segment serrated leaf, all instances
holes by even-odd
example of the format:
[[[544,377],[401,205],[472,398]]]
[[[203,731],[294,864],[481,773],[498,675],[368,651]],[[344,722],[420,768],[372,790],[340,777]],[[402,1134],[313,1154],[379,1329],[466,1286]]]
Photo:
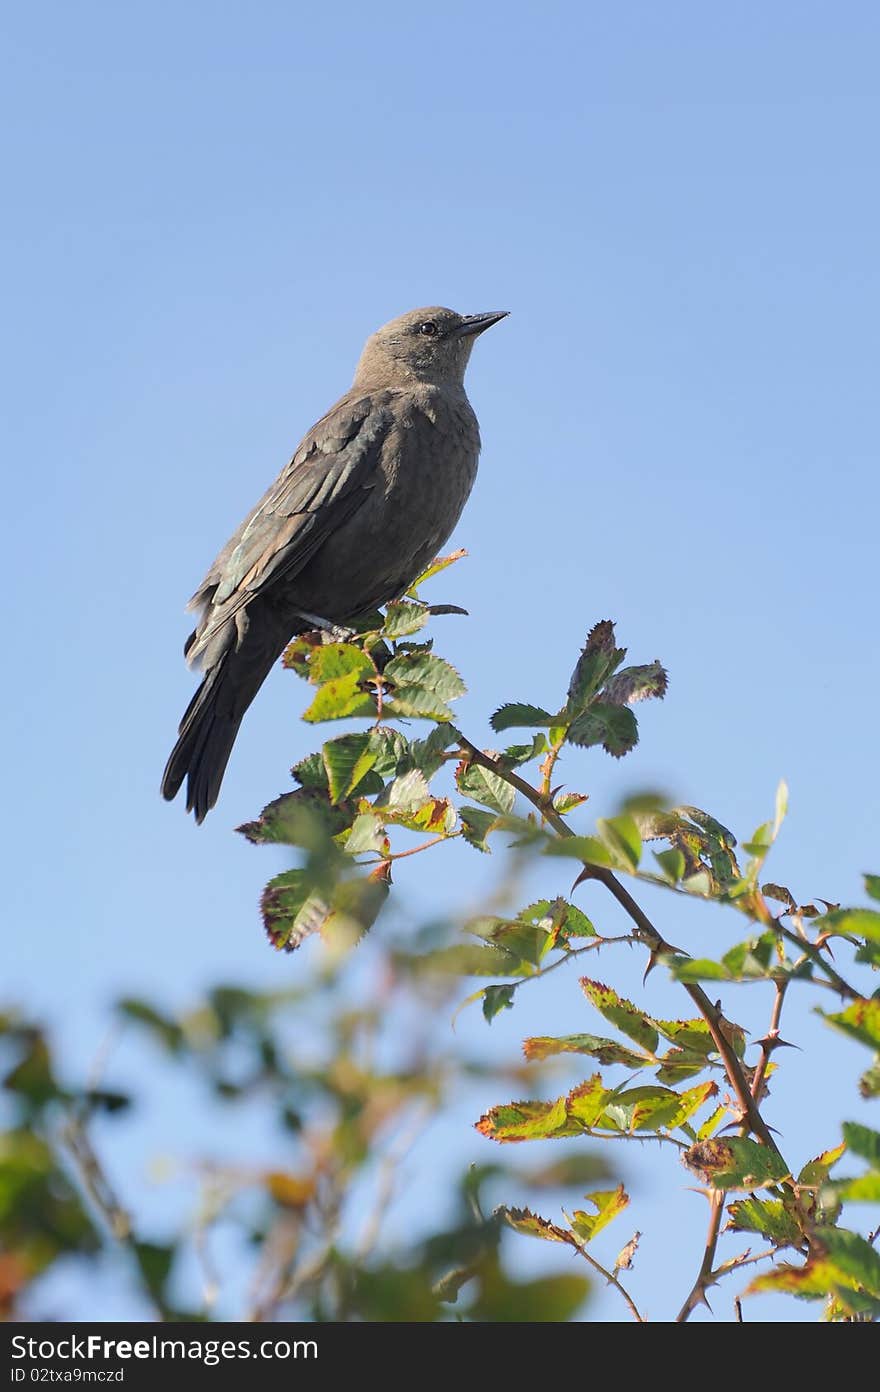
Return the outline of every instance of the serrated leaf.
[[[309,680],[318,685],[357,674],[358,678],[375,674],[371,660],[361,648],[349,643],[329,643],[316,646],[312,649],[308,664]]]
[[[343,805],[335,806],[331,803],[327,792],[320,787],[303,787],[276,799],[265,807],[257,820],[235,828],[253,844],[279,844],[310,847],[320,832],[330,836],[339,835],[350,825],[354,814],[353,807]]]
[[[615,1190],[594,1192],[584,1195],[597,1209],[595,1215],[583,1210],[575,1210],[571,1218],[572,1229],[582,1241],[588,1243],[605,1227],[625,1210],[631,1200],[620,1183]]]
[[[592,747],[600,743],[605,751],[616,758],[622,757],[633,749],[638,742],[638,724],[630,708],[596,701],[569,726],[565,737],[567,743],[580,747]]]
[[[663,698],[668,688],[668,674],[657,660],[650,664],[624,668],[606,682],[601,694],[602,700],[611,704],[624,705],[633,704],[649,698]]]
[[[401,600],[389,603],[386,608],[385,619],[381,632],[383,638],[394,640],[414,634],[423,628],[428,621],[429,615],[427,607],[417,602]]]
[[[408,743],[408,756],[414,766],[420,769],[426,778],[430,779],[444,763],[444,752],[460,738],[457,730],[448,721],[435,726],[425,739]]]
[[[779,1247],[800,1246],[803,1241],[803,1234],[792,1216],[782,1201],[775,1199],[761,1199],[750,1197],[746,1199],[733,1201],[728,1206],[728,1230],[757,1233]]]
[[[570,680],[565,711],[566,723],[580,716],[600,688],[625,657],[626,649],[616,649],[613,623],[607,620],[595,625],[588,636]]]
[[[347,675],[321,685],[313,701],[303,714],[302,719],[310,723],[316,723],[321,721],[357,717],[375,718],[377,711],[375,698],[359,688],[363,673],[353,670]]]
[[[651,1054],[655,1054],[659,1036],[653,1020],[628,1000],[619,996],[612,988],[600,982],[585,977],[580,980],[581,988],[591,1002],[607,1020]]]
[[[522,703],[506,703],[496,710],[490,719],[491,728],[497,733],[509,728],[542,726],[550,726],[554,718],[551,714],[543,709],[533,705]]]
[[[569,1053],[593,1056],[604,1066],[619,1064],[636,1069],[653,1065],[653,1059],[637,1052],[614,1040],[585,1034],[558,1037],[532,1037],[525,1040],[522,1047],[524,1055],[529,1061],[540,1061],[552,1056]]]
[[[298,783],[307,788],[315,788],[328,789],[328,780],[321,753],[317,751],[302,759],[292,768],[291,772]]]
[[[482,993],[483,997],[482,1009],[485,1020],[489,1023],[503,1010],[512,1008],[515,990],[515,985],[494,985],[485,987]]]
[[[509,746],[498,755],[498,761],[507,769],[512,769],[522,766],[545,752],[548,746],[546,737],[542,732],[535,735],[530,743],[526,745],[515,745]]]
[[[701,1017],[691,1019],[681,1020],[671,1020],[653,1019],[653,1023],[664,1037],[680,1048],[701,1054],[705,1057],[716,1048],[707,1022]]]
[[[570,1134],[575,1133],[577,1128],[591,1128],[601,1121],[608,1105],[616,1095],[617,1089],[607,1089],[600,1074],[595,1074],[572,1090],[564,1100],[567,1115],[574,1127]]]
[[[508,1225],[521,1234],[540,1238],[546,1240],[572,1244],[571,1234],[528,1209],[515,1209],[505,1208],[500,1211]]]
[[[728,1108],[726,1104],[720,1104],[702,1124],[697,1131],[697,1141],[705,1140],[714,1135],[724,1120],[728,1113]]]
[[[338,803],[357,788],[376,761],[376,751],[370,747],[370,734],[365,732],[346,735],[327,742],[322,746],[322,755],[332,802]]]
[[[266,886],[261,897],[261,911],[266,932],[273,947],[279,950],[291,950],[299,944],[308,933],[303,930],[305,920],[299,917],[312,896],[313,886],[303,869],[295,869],[283,872],[272,879]],[[307,932],[316,931],[320,924],[312,920]]]
[[[725,1139],[715,1138],[697,1142],[682,1154],[682,1159],[687,1166],[698,1173],[712,1186],[719,1189],[743,1188],[751,1189],[777,1183],[789,1176],[785,1163],[776,1152],[747,1138],[733,1137]]]
[[[553,806],[555,811],[562,815],[564,815],[582,805],[588,800],[588,795],[575,792],[565,792],[557,795],[553,800]]]
[[[514,789],[500,777],[476,763],[461,763],[456,770],[456,784],[461,792],[488,807],[498,814],[505,815],[511,811],[515,800]]]
[[[875,1049],[880,1049],[880,1000],[861,998],[847,1006],[843,1011],[835,1013],[818,1012],[829,1023],[844,1033]]]
[[[818,1187],[825,1183],[832,1167],[836,1164],[843,1154],[846,1148],[845,1144],[841,1144],[836,1147],[824,1152],[803,1166],[798,1176],[798,1184],[805,1187]]]
[[[457,671],[446,661],[429,652],[421,650],[397,654],[384,668],[383,677],[394,685],[396,692],[395,700],[399,700],[401,688],[408,693],[406,700],[411,701],[413,690],[418,689],[434,698],[442,705],[465,694],[466,687]]]
[[[499,819],[495,813],[465,805],[459,808],[459,816],[463,839],[476,849],[486,853],[490,851],[487,837],[497,827]]]
[[[524,1101],[494,1107],[484,1114],[476,1124],[476,1129],[483,1135],[500,1142],[515,1142],[555,1136],[565,1126],[568,1119],[565,1097],[561,1097],[552,1102]]]

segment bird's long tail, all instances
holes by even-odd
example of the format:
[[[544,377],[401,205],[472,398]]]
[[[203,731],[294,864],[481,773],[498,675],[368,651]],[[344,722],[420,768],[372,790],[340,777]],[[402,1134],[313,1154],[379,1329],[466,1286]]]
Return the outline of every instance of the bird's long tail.
[[[217,800],[225,770],[243,717],[286,642],[255,644],[246,640],[242,649],[230,648],[205,675],[180,723],[179,737],[169,758],[162,778],[161,791],[166,800],[173,800],[186,778],[187,784],[187,811],[193,811],[197,823],[201,823]]]

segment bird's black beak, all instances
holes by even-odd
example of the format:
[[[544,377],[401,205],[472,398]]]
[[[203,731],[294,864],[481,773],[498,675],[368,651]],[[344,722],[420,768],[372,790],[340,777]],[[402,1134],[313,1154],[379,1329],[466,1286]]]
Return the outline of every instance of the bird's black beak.
[[[462,316],[462,321],[457,335],[462,337],[478,335],[508,315],[510,311],[493,311],[476,314]]]

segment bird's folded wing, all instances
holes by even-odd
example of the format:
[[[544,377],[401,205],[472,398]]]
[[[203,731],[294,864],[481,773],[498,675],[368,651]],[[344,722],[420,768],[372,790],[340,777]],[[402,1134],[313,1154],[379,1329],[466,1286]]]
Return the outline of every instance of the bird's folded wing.
[[[255,596],[298,574],[329,534],[355,512],[378,481],[381,452],[393,420],[386,394],[344,398],[305,436],[292,459],[222,551],[191,600],[190,607],[201,611],[199,623],[185,651],[191,662],[198,658],[211,641],[212,635]]]

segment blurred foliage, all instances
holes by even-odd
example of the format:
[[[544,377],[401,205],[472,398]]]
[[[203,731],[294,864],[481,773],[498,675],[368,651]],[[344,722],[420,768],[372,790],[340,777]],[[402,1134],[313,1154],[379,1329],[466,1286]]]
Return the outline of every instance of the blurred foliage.
[[[215,1157],[202,1167],[202,1195],[193,1226],[170,1241],[152,1241],[112,1190],[92,1142],[94,1116],[124,1117],[129,1099],[124,1093],[59,1083],[48,1040],[31,1021],[4,1020],[11,1119],[0,1143],[0,1290],[7,1315],[27,1305],[29,1285],[65,1255],[96,1262],[109,1242],[122,1248],[143,1296],[160,1319],[211,1318],[224,1284],[210,1257],[210,1232],[219,1221],[238,1221],[253,1253],[248,1317],[391,1320],[566,1320],[580,1316],[592,1279],[613,1285],[633,1319],[645,1318],[625,1283],[638,1258],[639,1233],[621,1238],[617,1258],[596,1255],[633,1207],[618,1174],[616,1142],[651,1140],[676,1152],[708,1200],[708,1234],[693,1233],[695,1279],[677,1315],[685,1321],[724,1277],[739,1275],[743,1295],[773,1290],[820,1302],[826,1320],[860,1322],[880,1317],[880,1258],[876,1215],[858,1231],[850,1214],[880,1203],[880,1132],[849,1121],[840,1136],[817,1136],[815,1159],[792,1166],[764,1114],[783,1039],[780,1020],[789,990],[808,991],[823,1002],[823,1020],[872,1054],[857,1083],[865,1100],[880,1093],[880,994],[870,984],[880,962],[880,908],[800,901],[787,886],[764,879],[764,866],[784,822],[788,794],[780,784],[774,813],[742,843],[713,814],[646,793],[628,800],[617,815],[584,823],[585,794],[557,781],[565,750],[579,769],[600,750],[620,759],[638,743],[635,703],[665,696],[668,678],[659,661],[628,667],[609,620],[590,630],[559,708],[507,701],[491,717],[495,733],[523,729],[522,743],[479,749],[454,723],[453,703],[465,690],[461,677],[422,634],[432,616],[459,610],[422,601],[420,585],[456,558],[438,561],[407,595],[348,634],[306,633],[289,645],[283,663],[310,686],[304,720],[353,722],[293,767],[295,785],[239,830],[250,842],[290,846],[296,862],[268,882],[260,903],[265,930],[274,949],[290,952],[317,935],[326,945],[318,982],[266,995],[224,986],[182,1018],[138,998],[119,1002],[119,1018],[151,1037],[173,1067],[197,1071],[225,1107],[258,1099],[279,1129],[278,1166],[244,1176]],[[465,990],[488,1022],[516,1006],[521,990],[569,962],[621,945],[645,952],[645,973],[662,969],[682,995],[682,1018],[658,1019],[593,974],[582,976],[585,1033],[527,1037],[522,1060],[500,1068],[440,1046],[436,1012]],[[511,874],[490,909],[450,932],[410,932],[405,942],[382,941],[382,984],[367,1007],[353,1008],[336,988],[354,947],[375,922],[392,892],[395,862],[457,840],[483,856],[500,847]],[[461,1174],[455,1194],[425,1193],[422,1226],[389,1244],[382,1236],[410,1149],[421,1130],[475,1079],[503,1098],[475,1123],[503,1158]],[[722,906],[743,935],[732,948],[698,958],[664,940],[627,885]],[[517,1275],[518,1233],[567,1248],[580,1264],[528,1281]],[[596,882],[628,916],[629,930],[611,937],[572,898],[586,882]],[[524,866],[575,876],[569,895],[511,903]],[[767,1032],[749,1043],[730,1002],[746,985],[767,995]],[[508,1160],[509,1143],[568,1138],[574,1146],[557,1165]],[[203,1266],[203,1302],[179,1305],[174,1268],[190,1246]],[[557,1218],[503,1202],[487,1207],[486,1188],[497,1194],[562,1190]],[[286,1026],[307,997],[323,1021],[306,1054],[291,1048]],[[562,1093],[553,1081],[561,1062],[581,1055],[587,1076]],[[880,877],[867,875],[866,896],[880,901]],[[742,1246],[743,1235],[763,1241],[759,1252]]]

